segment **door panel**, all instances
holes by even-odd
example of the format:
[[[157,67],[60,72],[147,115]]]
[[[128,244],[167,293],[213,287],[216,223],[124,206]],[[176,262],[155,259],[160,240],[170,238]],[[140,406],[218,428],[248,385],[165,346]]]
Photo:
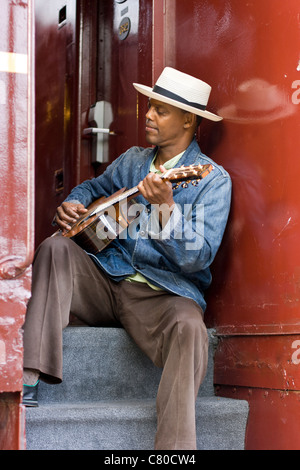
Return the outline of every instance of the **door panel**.
[[[53,232],[51,222],[57,206],[62,202],[74,186],[86,179],[93,177],[103,172],[108,164],[132,145],[145,145],[144,126],[144,117],[147,107],[147,99],[140,100],[131,83],[138,81],[151,85],[152,71],[152,0],[127,0],[121,3],[114,1],[97,2],[93,0],[56,0],[49,2],[45,0],[36,0],[36,146],[36,245]],[[104,101],[110,104],[112,108],[111,130],[115,131],[116,135],[109,137],[109,152],[108,163],[92,163],[94,138],[83,134],[84,129],[89,127],[89,109],[98,101]],[[124,30],[124,21],[129,25],[127,34],[120,35],[120,31]],[[64,18],[60,26],[59,18]]]
[[[36,246],[53,231],[51,224],[56,208],[63,200],[69,192],[74,181],[76,168],[73,161],[75,141],[74,134],[74,118],[76,98],[75,89],[76,55],[76,0],[54,0],[50,2],[43,0],[35,0],[36,54],[36,212]]]
[[[152,0],[128,0],[124,2],[101,2],[99,16],[99,44],[97,101],[108,101],[112,107],[113,120],[110,128],[117,134],[109,138],[109,162],[113,160],[133,145],[146,145],[144,130],[144,125],[147,106],[147,100],[137,95],[132,83],[139,82],[151,85],[152,77]],[[103,164],[96,170],[99,174],[107,165]]]

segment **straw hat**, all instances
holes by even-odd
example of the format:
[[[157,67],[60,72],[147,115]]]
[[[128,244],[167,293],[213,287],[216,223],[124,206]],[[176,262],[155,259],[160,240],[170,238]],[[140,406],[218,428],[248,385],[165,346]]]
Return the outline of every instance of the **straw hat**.
[[[211,86],[200,80],[170,67],[165,67],[153,88],[144,85],[133,83],[133,85],[137,91],[149,97],[174,106],[184,110],[203,117],[213,121],[219,121],[223,118],[206,110],[207,105],[211,90]]]

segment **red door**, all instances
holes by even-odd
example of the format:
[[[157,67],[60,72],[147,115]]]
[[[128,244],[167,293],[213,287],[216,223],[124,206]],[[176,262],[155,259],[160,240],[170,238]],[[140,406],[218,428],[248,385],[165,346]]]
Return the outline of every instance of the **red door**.
[[[76,89],[77,83],[76,50],[77,46],[76,21],[76,0],[51,0],[51,2],[43,0],[35,0],[35,46],[36,110],[36,129],[35,148],[36,152],[35,167],[36,174],[35,197],[35,241],[37,245],[54,231],[51,224],[56,209],[61,203],[75,184],[76,178],[76,140],[77,96]]]
[[[117,1],[111,2],[101,2],[99,8],[99,18],[98,29],[99,33],[98,44],[97,93],[97,101],[103,101],[111,107],[111,122],[110,129],[117,134],[109,138],[109,145],[108,162],[112,161],[133,145],[146,145],[144,130],[145,115],[147,108],[147,100],[139,98],[132,84],[136,82],[145,83],[151,83],[152,79],[152,0],[135,0]],[[96,173],[102,172],[106,165],[106,164],[95,165]]]
[[[36,0],[35,5],[36,39],[36,238],[36,246],[54,231],[51,222],[55,211],[74,186],[86,179],[100,174],[110,162],[131,146],[144,143],[144,117],[147,104],[145,99],[140,103],[132,84],[137,81],[151,81],[152,73],[152,0],[135,0],[100,2],[93,0],[54,0],[50,2],[46,0]],[[117,135],[105,138],[106,151],[104,161],[95,159],[96,138],[91,135],[85,135],[84,130],[96,124],[90,122],[90,108],[97,103],[105,103],[107,110],[104,123]]]

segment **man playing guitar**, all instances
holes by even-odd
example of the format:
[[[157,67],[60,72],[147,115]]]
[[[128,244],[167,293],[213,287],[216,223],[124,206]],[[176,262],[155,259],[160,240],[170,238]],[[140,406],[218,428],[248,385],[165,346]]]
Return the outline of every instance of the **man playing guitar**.
[[[222,118],[207,111],[206,107],[211,87],[202,81],[171,68],[166,67],[153,88],[134,83],[135,89],[149,98],[149,107],[146,116],[146,136],[150,148],[133,147],[116,159],[103,174],[76,187],[57,210],[55,219],[60,235],[48,238],[38,248],[33,265],[32,294],[28,307],[24,329],[24,404],[30,406],[37,405],[37,384],[40,379],[50,383],[60,383],[62,379],[62,329],[68,325],[70,312],[91,326],[122,326],[154,363],[163,370],[157,396],[157,430],[155,441],[155,450],[184,449],[196,449],[195,400],[206,372],[208,341],[203,317],[206,306],[204,292],[211,282],[210,266],[221,243],[230,208],[231,182],[228,173],[202,153],[195,139],[195,133],[201,117],[216,121]],[[125,236],[116,236],[102,251],[88,252],[69,236],[75,223],[87,219],[88,207],[99,197],[109,197],[124,188],[137,188],[135,201],[140,207],[134,230],[127,230]],[[198,183],[173,186],[168,175],[182,167],[210,169]]]

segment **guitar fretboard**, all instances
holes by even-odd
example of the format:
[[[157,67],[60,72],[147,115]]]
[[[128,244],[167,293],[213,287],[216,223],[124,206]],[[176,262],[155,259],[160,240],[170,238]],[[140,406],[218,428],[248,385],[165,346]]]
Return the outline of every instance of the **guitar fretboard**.
[[[104,211],[113,205],[118,203],[130,197],[139,192],[139,191],[136,185],[135,187],[125,191],[125,192],[111,199],[110,198],[108,202],[105,202],[94,209],[94,210],[90,215],[90,217],[100,212]]]

